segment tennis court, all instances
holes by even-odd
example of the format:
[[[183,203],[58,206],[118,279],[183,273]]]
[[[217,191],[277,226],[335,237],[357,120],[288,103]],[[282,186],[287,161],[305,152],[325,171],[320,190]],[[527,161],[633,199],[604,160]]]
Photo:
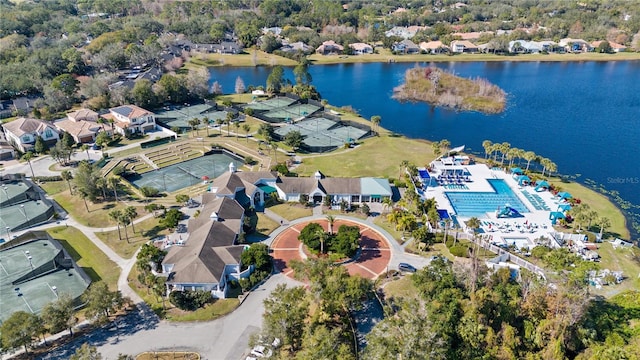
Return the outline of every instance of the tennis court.
[[[30,226],[41,223],[49,219],[54,213],[53,205],[49,201],[33,200],[29,200],[21,203],[9,206],[2,206],[2,209],[0,219],[1,233],[6,233],[7,226],[11,232],[27,228]]]
[[[194,118],[209,118],[210,122],[215,122],[216,119],[224,119],[227,115],[227,111],[217,111],[212,106],[205,104],[199,104],[190,106],[174,108],[170,110],[164,110],[156,113],[156,120],[169,127],[191,128],[188,121]]]
[[[282,138],[292,131],[299,131],[304,138],[303,143],[313,151],[325,151],[359,139],[366,135],[368,131],[351,126],[346,126],[340,123],[330,119],[320,117],[314,118],[307,119],[276,129],[274,133]]]
[[[251,108],[254,110],[260,111],[271,110],[283,107],[286,107],[298,101],[287,97],[276,97],[271,99],[270,99],[253,103],[246,104],[245,107]]]
[[[25,311],[31,313],[39,313],[46,304],[56,300],[60,294],[68,294],[73,298],[79,297],[86,289],[91,281],[85,274],[80,272],[65,254],[60,243],[50,239],[41,239],[24,243],[17,246],[0,251],[0,322],[5,320],[15,311]],[[19,238],[13,241],[19,241]]]
[[[155,188],[161,191],[172,192],[186,187],[195,185],[202,181],[205,176],[210,179],[214,179],[229,170],[229,164],[233,162],[238,169],[244,164],[243,161],[226,153],[216,153],[207,155],[197,158],[138,175],[127,177],[128,181],[138,188],[145,186]]]
[[[262,115],[273,119],[292,120],[299,119],[307,116],[314,113],[321,108],[310,104],[296,104],[296,105],[274,109],[266,112]]]

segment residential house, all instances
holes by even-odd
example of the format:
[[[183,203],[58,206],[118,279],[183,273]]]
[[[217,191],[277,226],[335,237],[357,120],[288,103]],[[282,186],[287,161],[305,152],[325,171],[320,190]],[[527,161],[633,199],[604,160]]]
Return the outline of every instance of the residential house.
[[[11,145],[6,139],[4,134],[1,130],[0,133],[0,160],[9,160],[15,157],[15,149]]]
[[[483,35],[491,35],[495,34],[491,31],[488,31],[484,32],[458,32],[450,34],[455,38],[455,37],[459,37],[461,41],[462,40],[466,40],[470,41],[477,40]]]
[[[303,42],[299,41],[300,42],[289,43],[285,41],[283,41],[282,46],[279,50],[284,52],[295,53],[297,52],[310,53],[313,51],[313,48]]]
[[[439,54],[451,52],[449,47],[438,40],[438,41],[421,42],[419,46],[421,50],[427,53],[432,54]]]
[[[549,52],[553,52],[557,49],[557,44],[552,41],[537,41],[519,40],[509,41],[509,53],[539,53],[544,51]]]
[[[224,41],[218,44],[194,44],[193,50],[198,52],[205,53],[231,54],[238,54],[242,52],[242,47],[238,43],[231,41]]]
[[[13,110],[16,114],[24,116],[28,114],[34,109],[34,103],[38,100],[43,98],[31,97],[20,97],[12,100],[12,104]]]
[[[404,39],[410,39],[414,37],[418,31],[425,30],[428,28],[425,26],[411,26],[407,27],[397,26],[385,32],[385,37],[390,37],[394,36],[403,38]]]
[[[397,43],[393,44],[392,49],[394,52],[402,54],[416,54],[420,52],[420,48],[413,42],[410,40],[405,39]]]
[[[55,127],[42,120],[22,117],[3,125],[6,137],[8,142],[21,152],[26,152],[32,150],[35,144],[37,136],[40,136],[48,146],[54,145],[59,139],[59,134]]]
[[[12,116],[12,101],[8,100],[0,100],[0,119],[7,118]]]
[[[283,29],[280,27],[265,27],[263,28],[262,29],[262,34],[272,34],[279,37]]]
[[[234,199],[227,197],[218,197],[212,193],[205,193],[202,200],[203,208],[197,218],[190,219],[187,225],[189,232],[187,238],[176,244],[169,244],[169,250],[162,263],[162,275],[167,277],[166,283],[167,293],[174,291],[209,291],[214,298],[226,298],[228,291],[228,281],[248,277],[252,271],[251,267],[241,273],[241,254],[244,249],[244,245],[237,245],[238,238],[242,231],[245,209]]]
[[[134,105],[123,105],[121,106],[109,109],[109,113],[102,115],[105,120],[114,124],[114,131],[123,135],[125,135],[127,131],[133,133],[143,133],[143,134],[156,129],[155,114],[149,111]]]
[[[372,46],[368,44],[364,43],[353,43],[348,46],[353,50],[353,54],[356,55],[372,54],[374,51]]]
[[[477,53],[479,50],[478,46],[469,41],[465,40],[455,40],[451,42],[450,48],[453,53]]]
[[[609,41],[609,45],[610,45],[612,51],[616,53],[626,51],[627,48],[624,45]],[[593,49],[594,49],[598,48],[603,41],[594,41],[590,44]]]
[[[54,124],[57,129],[69,133],[73,138],[76,143],[89,143],[94,142],[98,132],[103,131],[104,130],[111,134],[111,129],[105,129],[103,124],[98,123],[99,116],[98,113],[88,109],[81,109],[67,114],[67,118],[58,120]]]
[[[558,41],[558,45],[564,48],[569,52],[588,52],[593,50],[593,47],[589,43],[582,39],[565,38]]]
[[[341,45],[336,43],[332,40],[327,40],[329,41],[325,41],[316,49],[316,53],[324,55],[341,54],[343,53],[344,49],[345,48]]]

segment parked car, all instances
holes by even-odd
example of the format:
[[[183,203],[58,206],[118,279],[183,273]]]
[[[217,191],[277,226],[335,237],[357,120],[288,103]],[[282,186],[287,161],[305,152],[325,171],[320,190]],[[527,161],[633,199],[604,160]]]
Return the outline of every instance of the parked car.
[[[267,358],[272,356],[272,351],[271,349],[267,349],[265,346],[261,345],[257,345],[252,349],[251,354],[253,356],[260,358]]]
[[[417,270],[415,267],[407,263],[400,263],[398,266],[399,271],[415,273]]]
[[[186,233],[187,231],[187,226],[184,224],[178,224],[176,231],[178,233]]]

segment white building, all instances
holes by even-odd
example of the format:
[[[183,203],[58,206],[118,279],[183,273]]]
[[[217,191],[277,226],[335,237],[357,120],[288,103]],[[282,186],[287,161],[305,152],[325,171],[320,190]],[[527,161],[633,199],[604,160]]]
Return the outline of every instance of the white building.
[[[4,124],[5,135],[8,142],[21,152],[25,152],[33,150],[37,137],[41,137],[47,145],[51,146],[57,142],[59,138],[59,134],[55,127],[41,120],[21,117],[11,122]]]
[[[126,131],[133,133],[146,133],[156,129],[155,114],[149,111],[134,105],[123,105],[118,107],[109,109],[109,113],[101,116],[109,122],[113,122],[115,132],[125,135]]]

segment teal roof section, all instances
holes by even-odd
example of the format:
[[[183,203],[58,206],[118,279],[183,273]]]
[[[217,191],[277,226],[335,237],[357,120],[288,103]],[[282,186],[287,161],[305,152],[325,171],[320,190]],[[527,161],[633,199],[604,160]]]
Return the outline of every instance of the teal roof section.
[[[268,194],[273,193],[278,191],[273,187],[268,185],[266,185],[264,184],[260,184],[256,186],[259,188],[263,191]]]
[[[390,185],[387,179],[381,178],[373,178],[368,177],[364,178],[361,178],[361,195],[369,195],[392,196],[392,193]]]

